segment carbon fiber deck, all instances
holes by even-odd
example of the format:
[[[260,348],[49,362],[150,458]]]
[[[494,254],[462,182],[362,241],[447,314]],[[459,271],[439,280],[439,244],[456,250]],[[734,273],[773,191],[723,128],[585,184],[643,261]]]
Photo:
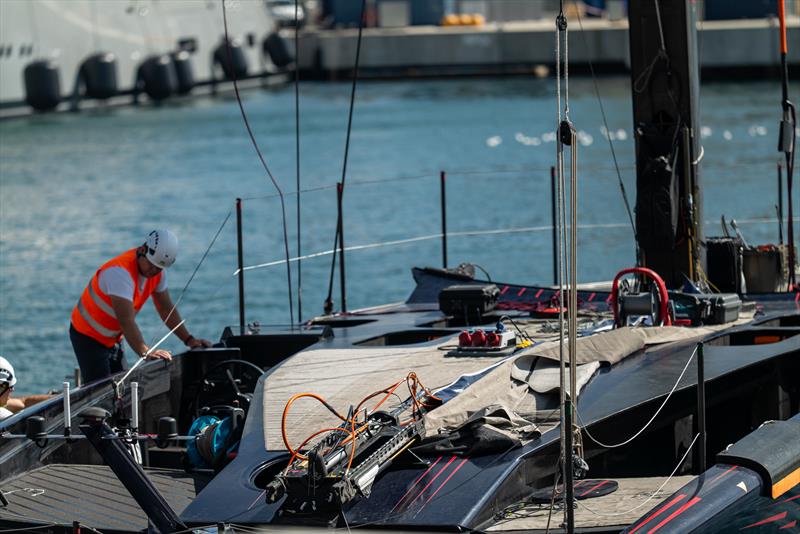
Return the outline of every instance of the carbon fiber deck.
[[[73,521],[79,521],[82,526],[104,532],[137,532],[147,528],[147,517],[122,484],[107,466],[54,464],[45,466],[4,482],[1,489],[9,503],[7,507],[0,506],[0,525],[6,528],[62,526],[72,527]],[[207,482],[206,477],[191,475],[179,470],[155,469],[146,469],[147,475],[177,514],[180,514]]]

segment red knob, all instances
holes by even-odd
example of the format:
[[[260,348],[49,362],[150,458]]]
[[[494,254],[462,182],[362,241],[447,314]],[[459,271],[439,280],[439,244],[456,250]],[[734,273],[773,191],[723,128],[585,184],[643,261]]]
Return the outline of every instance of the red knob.
[[[473,338],[469,331],[462,331],[459,336],[459,347],[467,347],[472,346]]]
[[[477,329],[472,336],[472,346],[477,347],[481,347],[486,346],[486,335],[482,329]]]
[[[487,342],[488,346],[492,347],[496,347],[500,345],[500,340],[501,340],[500,336],[496,333],[495,332],[491,332],[487,334]]]

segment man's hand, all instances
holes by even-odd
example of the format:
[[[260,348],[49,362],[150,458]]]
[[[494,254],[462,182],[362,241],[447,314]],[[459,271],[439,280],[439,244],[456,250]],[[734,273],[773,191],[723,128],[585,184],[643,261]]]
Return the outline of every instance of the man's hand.
[[[212,346],[212,343],[210,341],[203,339],[195,338],[191,335],[190,338],[186,341],[185,345],[190,349],[201,348],[207,348]]]
[[[162,349],[158,349],[153,351],[146,355],[146,360],[155,360],[162,359],[160,360],[170,361],[172,360],[172,356],[170,352]]]

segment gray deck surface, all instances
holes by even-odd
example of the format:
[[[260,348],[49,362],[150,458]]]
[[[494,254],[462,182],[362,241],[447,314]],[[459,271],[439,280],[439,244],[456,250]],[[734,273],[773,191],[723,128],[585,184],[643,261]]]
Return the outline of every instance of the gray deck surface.
[[[84,526],[104,532],[117,531],[127,532],[140,531],[147,528],[147,517],[122,484],[107,466],[52,464],[32,471],[3,483],[2,490],[9,502],[9,507],[0,507],[0,523],[9,526],[14,522],[27,525],[72,525],[73,521],[79,521]],[[182,471],[159,469],[147,469],[148,476],[176,513],[180,514],[202,487],[202,482],[196,487],[195,478]]]
[[[579,501],[574,513],[576,530],[603,527],[617,527],[621,530],[663,501],[695,477],[689,476],[678,476],[673,478],[660,490],[655,492],[668,478],[661,477],[615,479],[619,484],[618,489],[613,493],[600,497]],[[549,512],[546,506],[532,505],[507,514],[507,519],[500,520],[486,531],[494,532],[523,531],[531,533],[546,532]],[[563,511],[559,510],[553,512],[550,522],[550,533],[563,532],[560,526],[563,521]],[[651,495],[655,495],[649,501],[645,502]]]

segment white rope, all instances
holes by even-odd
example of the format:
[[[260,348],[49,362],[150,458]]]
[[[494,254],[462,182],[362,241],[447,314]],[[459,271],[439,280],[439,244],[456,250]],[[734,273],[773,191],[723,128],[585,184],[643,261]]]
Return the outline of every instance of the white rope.
[[[698,165],[703,158],[704,156],[704,147],[702,144],[700,147],[700,153],[697,158],[693,161],[692,160],[692,165]]]
[[[518,227],[483,230],[471,230],[447,233],[447,237],[465,237],[525,233],[548,232],[553,230],[553,226],[548,225],[540,226]],[[438,239],[442,238],[442,233],[436,233],[404,239],[370,243],[362,245],[356,245],[345,247],[344,251],[352,251],[372,249]],[[578,229],[600,229],[631,228],[629,223],[598,223],[596,224],[577,224]],[[242,271],[246,271],[286,264],[285,258],[244,267]],[[334,250],[327,250],[290,258],[289,262],[294,262],[319,257],[331,255]],[[737,224],[771,224],[778,222],[776,218],[737,219]],[[800,216],[796,216],[791,219],[800,223]],[[717,222],[708,220],[703,223],[709,225]],[[233,272],[232,276],[238,275],[238,269]]]
[[[656,418],[664,407],[678,386],[694,357],[697,351],[697,345],[695,348],[671,390],[655,413],[647,423],[635,434],[630,438],[618,444],[611,445],[605,444],[597,439],[588,431],[588,427],[583,421],[576,407],[575,411],[578,419],[583,427],[582,430],[597,444],[605,448],[615,448],[623,446],[631,442],[644,432]]]
[[[659,0],[654,0],[654,4],[656,13],[658,27],[661,44],[662,51],[666,52],[665,40],[664,35],[659,5]]]
[[[185,319],[180,322],[171,330],[166,334],[154,345],[147,350],[138,360],[126,373],[120,380],[115,382],[115,386],[119,387],[118,386],[124,383],[131,373],[155,350],[171,335],[181,326],[185,323]]]
[[[595,515],[604,516],[620,516],[627,515],[642,507],[655,497],[671,480],[685,460],[699,436],[701,434],[697,433],[681,459],[667,479],[661,486],[644,501],[638,505],[624,512],[608,513],[604,513],[598,512],[585,505],[581,500],[576,501],[577,503],[588,511]]]

